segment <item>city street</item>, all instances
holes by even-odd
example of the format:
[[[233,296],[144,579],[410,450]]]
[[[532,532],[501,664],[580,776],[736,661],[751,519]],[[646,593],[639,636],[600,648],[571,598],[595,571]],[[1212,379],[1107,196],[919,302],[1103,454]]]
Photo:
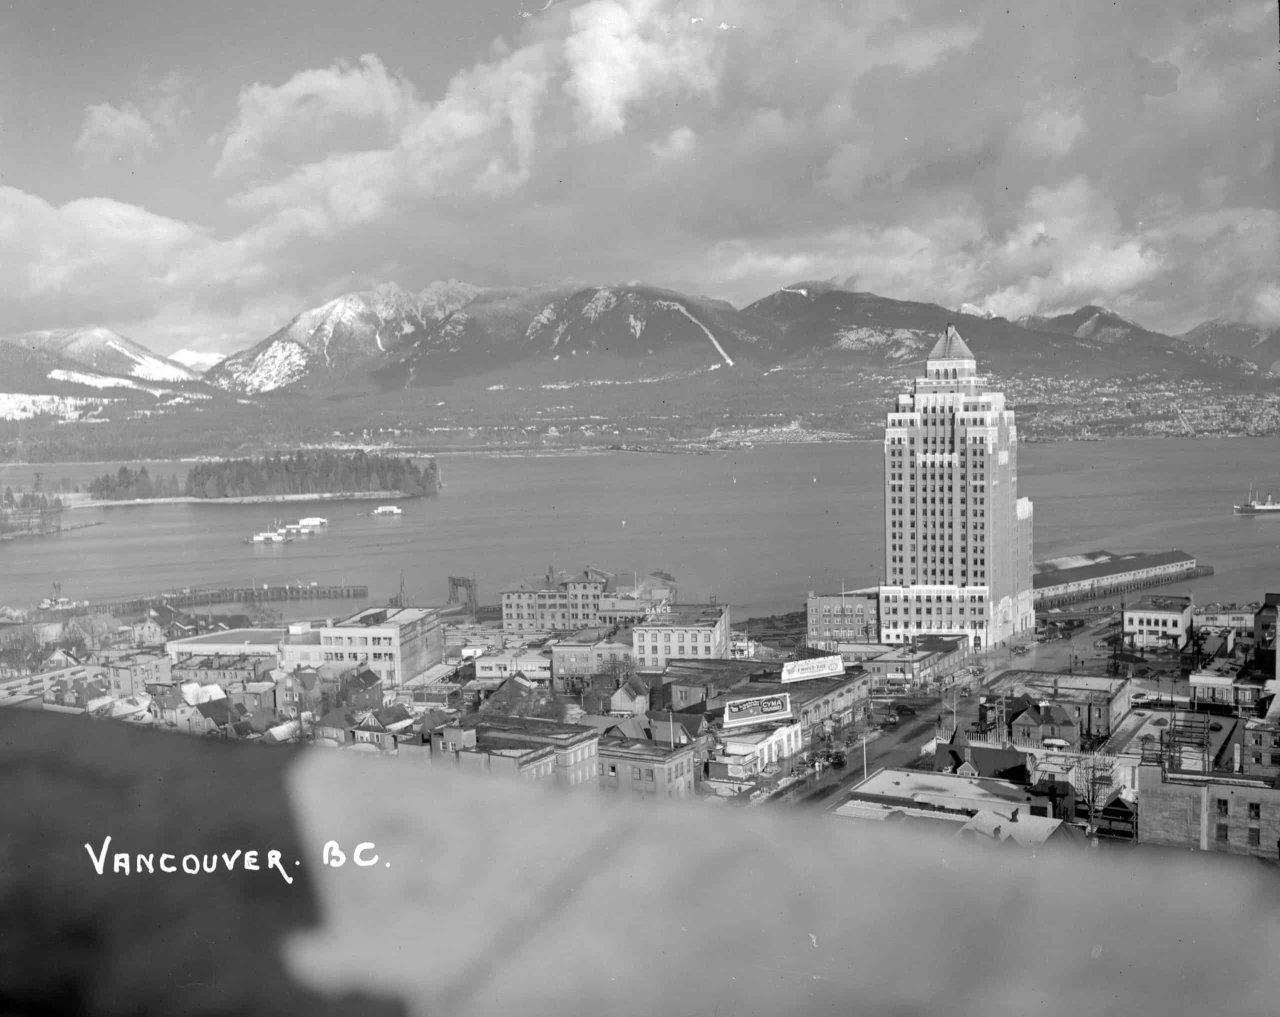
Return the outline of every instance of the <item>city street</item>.
[[[880,768],[902,768],[926,761],[920,750],[937,735],[940,717],[945,736],[949,737],[954,719],[962,731],[977,720],[978,694],[966,696],[948,691],[942,696],[937,695],[894,700],[898,703],[908,703],[917,713],[904,716],[895,727],[885,729],[866,743],[866,772],[873,773]],[[805,783],[780,796],[778,800],[797,805],[830,806],[838,800],[839,793],[861,781],[864,776],[862,744],[860,738],[850,741],[844,768],[824,766],[821,772],[812,774]]]

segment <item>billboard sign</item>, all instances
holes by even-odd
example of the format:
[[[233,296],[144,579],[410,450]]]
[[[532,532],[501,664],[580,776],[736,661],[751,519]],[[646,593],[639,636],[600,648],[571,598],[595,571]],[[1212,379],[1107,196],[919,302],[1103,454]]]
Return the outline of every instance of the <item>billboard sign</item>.
[[[791,718],[791,709],[790,694],[782,693],[732,701],[726,704],[723,724],[724,728],[738,727],[770,720]]]
[[[839,677],[845,675],[845,666],[843,658],[839,655],[834,655],[784,663],[780,680],[785,683],[825,677]]]

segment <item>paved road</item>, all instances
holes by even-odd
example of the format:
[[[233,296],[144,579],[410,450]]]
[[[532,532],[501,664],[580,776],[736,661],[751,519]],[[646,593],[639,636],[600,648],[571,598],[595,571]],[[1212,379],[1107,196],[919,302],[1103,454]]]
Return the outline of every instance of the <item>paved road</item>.
[[[873,773],[882,768],[903,768],[922,761],[921,748],[940,733],[948,739],[955,726],[964,731],[977,722],[980,687],[967,695],[962,687],[930,696],[912,698],[910,702],[917,714],[904,716],[897,727],[883,731],[879,737],[867,743],[865,772],[861,744],[855,744],[848,750],[846,767],[836,769],[826,768],[823,773],[811,776],[805,784],[780,796],[776,801],[798,806],[832,808],[842,800],[842,792],[861,781],[868,772]],[[984,684],[988,684],[1007,668],[1022,666],[1028,655],[1016,656],[1005,650],[992,652],[983,661],[988,677]]]

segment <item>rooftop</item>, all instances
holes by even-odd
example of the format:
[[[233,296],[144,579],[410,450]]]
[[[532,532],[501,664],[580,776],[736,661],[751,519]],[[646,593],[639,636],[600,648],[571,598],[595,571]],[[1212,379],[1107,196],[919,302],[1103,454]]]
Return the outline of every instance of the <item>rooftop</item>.
[[[958,836],[972,835],[975,840],[988,840],[1000,843],[1012,842],[1021,847],[1040,847],[1056,834],[1061,834],[1064,838],[1082,844],[1086,839],[1084,832],[1065,824],[1063,820],[1031,815],[1025,810],[1002,809],[998,811],[992,810],[980,810],[958,831]]]
[[[667,762],[681,755],[691,755],[694,751],[691,742],[673,747],[666,742],[644,741],[606,735],[601,738],[598,751],[601,758],[606,756],[655,762]]]
[[[677,683],[686,686],[705,686],[725,689],[734,688],[754,678],[761,677],[766,673],[759,661],[715,660],[691,661],[677,660],[667,663],[662,676],[663,684]]]
[[[1181,612],[1190,608],[1192,604],[1191,597],[1147,595],[1132,603],[1126,603],[1124,609],[1127,614],[1136,611],[1144,611],[1155,612],[1162,611]]]
[[[899,769],[882,769],[852,788],[852,796],[857,798],[883,799],[951,809],[978,810],[1010,805],[1019,807],[1035,799],[1026,789],[1007,781],[991,778],[969,777],[923,771]]]
[[[934,346],[927,359],[932,360],[965,360],[976,361],[975,356],[953,326],[948,324],[944,334]]]
[[[1028,695],[1037,698],[1059,698],[1069,700],[1073,698],[1101,694],[1110,696],[1119,690],[1128,679],[1121,677],[1059,673],[1054,672],[1016,669],[1002,672],[989,688],[989,692],[998,695],[1002,694],[1011,696]],[[1156,691],[1159,683],[1151,682],[1147,691]]]
[[[477,734],[477,744],[473,747],[464,747],[459,751],[483,754],[499,755],[519,759],[525,762],[534,762],[551,755],[555,753],[555,747],[515,739],[505,738],[500,735],[483,732]]]
[[[869,683],[869,676],[859,672],[840,676],[808,679],[785,683],[776,678],[754,678],[734,690],[735,694],[750,695],[766,695],[772,693],[784,693],[789,694],[793,715],[811,702],[840,689],[853,689],[860,683]]]
[[[375,607],[366,609],[335,623],[336,627],[403,626],[417,622],[437,612],[435,608],[413,607],[396,609]]]
[[[571,583],[592,583],[599,584],[602,590],[607,589],[610,584],[608,579],[599,575],[594,575],[584,570],[577,573],[551,571],[545,574],[524,579],[503,588],[500,593],[533,592],[558,592],[562,586]]]
[[[257,655],[235,654],[215,654],[205,655],[188,655],[173,664],[173,669],[186,670],[225,670],[245,667],[253,669],[260,667],[264,658]]]
[[[464,719],[463,725],[476,728],[478,736],[483,735],[547,738],[560,743],[571,743],[586,737],[598,737],[597,729],[585,725],[564,723],[547,719],[501,715],[483,715]]]
[[[214,632],[170,641],[169,645],[196,646],[212,644],[225,645],[236,643],[263,646],[280,644],[285,638],[287,629],[246,628]]]
[[[728,612],[728,604],[716,604],[712,605],[672,605],[668,611],[651,617],[635,625],[634,629],[670,628],[679,627],[712,627],[720,622]]]

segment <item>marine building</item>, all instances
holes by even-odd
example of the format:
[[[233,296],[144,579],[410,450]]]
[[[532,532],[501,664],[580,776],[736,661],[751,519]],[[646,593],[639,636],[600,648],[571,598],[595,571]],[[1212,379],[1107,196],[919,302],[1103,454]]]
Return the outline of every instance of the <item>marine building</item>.
[[[927,358],[924,376],[916,379],[887,417],[884,442],[885,580],[879,590],[880,642],[903,644],[920,635],[963,635],[975,649],[1003,644],[1018,634],[1034,630],[1032,567],[1033,503],[1017,496],[1017,430],[1013,411],[1006,408],[1004,394],[990,390],[987,379],[977,373],[976,358],[950,324]]]

